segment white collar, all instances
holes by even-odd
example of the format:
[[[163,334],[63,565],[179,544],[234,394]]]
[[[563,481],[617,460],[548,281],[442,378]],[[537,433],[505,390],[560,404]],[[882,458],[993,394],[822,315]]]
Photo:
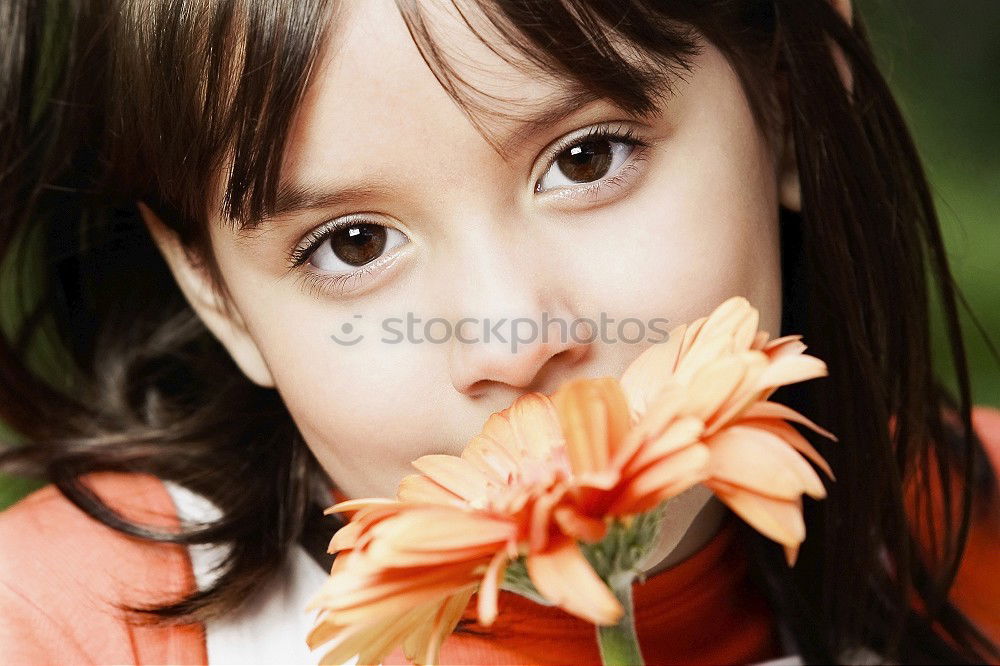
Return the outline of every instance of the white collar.
[[[323,645],[311,652],[304,640],[315,623],[315,614],[305,610],[306,605],[319,589],[327,575],[299,544],[291,549],[280,571],[237,611],[205,623],[206,646],[209,664],[318,664],[324,653]],[[206,498],[168,480],[165,484],[183,521],[203,522],[217,519],[221,512]],[[226,546],[222,544],[196,544],[189,547],[195,581],[200,590],[206,589],[220,574],[216,567],[226,555]]]

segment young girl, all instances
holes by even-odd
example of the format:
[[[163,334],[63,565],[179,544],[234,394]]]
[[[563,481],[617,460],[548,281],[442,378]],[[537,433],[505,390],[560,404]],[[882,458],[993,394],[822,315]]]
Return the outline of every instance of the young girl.
[[[702,317],[731,295],[747,296],[771,334],[800,333],[831,374],[777,396],[838,435],[839,443],[814,442],[836,473],[826,501],[806,504],[807,540],[793,569],[780,549],[742,525],[700,486],[672,500],[660,549],[638,594],[639,636],[648,662],[982,661],[999,659],[1000,593],[994,575],[1000,505],[988,453],[1000,457],[1000,412],[971,406],[954,286],[920,162],[848,0],[677,0],[234,1],[100,0],[61,3],[15,0],[4,5],[0,98],[0,254],[8,318],[0,344],[0,417],[29,442],[3,459],[52,482],[0,516],[0,662],[182,663],[317,662],[303,642],[312,621],[303,608],[330,568],[325,549],[338,522],[321,514],[334,497],[389,496],[420,454],[458,452],[489,415],[527,391],[550,392],[571,377],[617,375],[655,339],[654,326]],[[567,615],[503,596],[500,621],[489,629],[463,622],[441,653],[449,663],[571,663],[596,660],[591,630]],[[952,400],[932,371],[929,337],[932,300],[943,312],[959,394]]]

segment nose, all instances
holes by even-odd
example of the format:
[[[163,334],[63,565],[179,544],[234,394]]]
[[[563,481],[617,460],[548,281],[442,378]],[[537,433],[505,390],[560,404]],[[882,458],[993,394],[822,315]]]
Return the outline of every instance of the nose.
[[[449,357],[451,380],[456,390],[471,397],[478,397],[503,387],[513,387],[519,393],[530,391],[551,392],[577,372],[589,356],[597,333],[589,320],[574,315],[572,308],[559,298],[559,281],[551,279],[536,267],[518,266],[516,261],[504,261],[503,257],[493,254],[490,258],[478,263],[475,273],[462,287],[463,316],[456,322]]]
[[[488,391],[491,385],[503,384],[524,391],[552,392],[587,358],[590,343],[562,337],[561,322],[551,326],[547,340],[543,340],[541,327],[544,316],[554,320],[552,313],[546,312],[536,319],[522,316],[515,318],[501,317],[479,324],[477,319],[474,333],[469,334],[469,326],[463,326],[463,336],[467,342],[457,341],[452,348],[452,382],[455,390],[470,396],[478,396]]]

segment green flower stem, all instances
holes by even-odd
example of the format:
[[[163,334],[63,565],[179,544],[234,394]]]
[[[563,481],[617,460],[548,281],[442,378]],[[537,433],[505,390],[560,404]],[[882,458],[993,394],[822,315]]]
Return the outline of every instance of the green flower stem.
[[[611,584],[611,588],[624,609],[624,614],[618,624],[611,626],[596,626],[597,641],[602,662],[605,666],[619,666],[623,665],[640,666],[644,664],[639,645],[634,623],[634,612],[632,594],[632,575],[621,575],[615,577]]]

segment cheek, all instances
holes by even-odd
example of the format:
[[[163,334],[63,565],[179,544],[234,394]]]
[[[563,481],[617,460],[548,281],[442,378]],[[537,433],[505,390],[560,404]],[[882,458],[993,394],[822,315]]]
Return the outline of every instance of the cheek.
[[[425,365],[416,356],[420,349],[407,350],[407,363],[394,362],[400,347],[384,345],[375,354],[361,342],[349,350],[321,337],[311,351],[285,354],[288,362],[275,377],[282,398],[310,448],[326,471],[349,496],[391,496],[400,478],[411,471],[410,461],[426,452],[419,447],[427,443],[413,434],[431,431],[435,407],[426,397],[434,395],[426,384],[426,374],[416,371]]]
[[[566,269],[595,279],[588,289],[596,302],[613,303],[621,316],[668,317],[670,327],[702,316],[731,295],[744,295],[761,311],[761,327],[776,336],[780,331],[781,285],[777,187],[772,156],[767,142],[758,130],[737,80],[723,62],[707,63],[695,77],[698,89],[685,94],[679,113],[681,120],[669,138],[650,153],[649,171],[638,192],[596,220],[597,227],[612,231],[581,240],[592,260]]]
[[[288,344],[270,354],[284,364],[274,375],[284,401],[307,443],[328,473],[349,496],[392,496],[401,477],[414,471],[409,462],[427,452],[428,443],[443,440],[448,429],[447,410],[440,387],[449,386],[446,375],[439,375],[446,367],[439,345],[389,344],[382,341],[385,336],[379,325],[365,326],[377,318],[369,313],[362,320],[327,314],[305,330]],[[354,338],[339,334],[340,344],[329,337],[346,319],[355,323]]]
[[[409,462],[424,453],[436,426],[440,433],[446,406],[437,402],[447,365],[439,358],[443,345],[386,344],[382,320],[406,311],[404,304],[384,295],[379,299],[356,304],[338,303],[313,296],[291,283],[279,284],[238,262],[218,257],[234,297],[270,369],[278,391],[301,434],[325,470],[349,496],[392,496],[401,477],[414,471]]]

